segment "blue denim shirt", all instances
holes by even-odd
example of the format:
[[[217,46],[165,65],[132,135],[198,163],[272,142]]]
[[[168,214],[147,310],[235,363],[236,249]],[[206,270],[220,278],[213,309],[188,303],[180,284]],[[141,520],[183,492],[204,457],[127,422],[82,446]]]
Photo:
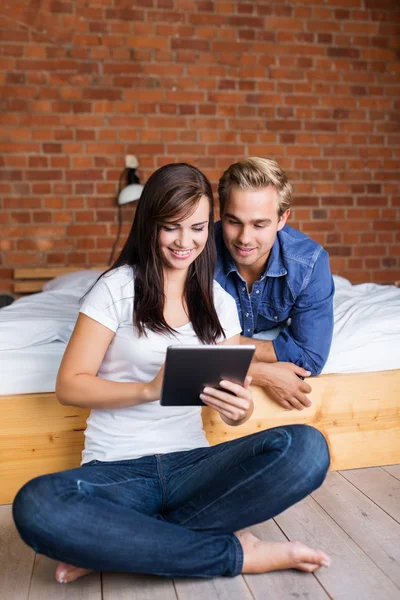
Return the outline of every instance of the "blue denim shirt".
[[[215,226],[217,253],[218,257],[215,278],[228,293],[235,298],[244,336],[251,337],[256,333],[272,329],[280,325],[284,327],[290,317],[290,322],[272,342],[278,360],[291,362],[308,370],[314,375],[319,374],[327,360],[332,340],[333,326],[333,304],[334,284],[330,269],[328,254],[320,245],[301,232],[287,225],[278,232],[264,271],[260,279],[253,284],[250,294],[246,282],[240,275],[234,262],[223,241],[221,220]]]

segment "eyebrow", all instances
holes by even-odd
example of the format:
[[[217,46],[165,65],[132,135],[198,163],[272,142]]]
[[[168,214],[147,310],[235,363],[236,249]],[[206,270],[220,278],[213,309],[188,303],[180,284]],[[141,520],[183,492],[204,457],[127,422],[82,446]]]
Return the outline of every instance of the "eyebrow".
[[[251,221],[252,224],[269,223],[270,223],[273,221],[269,218],[266,218],[262,219],[255,219]],[[242,223],[242,222],[239,218],[234,215],[226,212],[224,216],[232,219],[240,223]]]
[[[173,225],[179,227],[181,226],[180,222],[168,221],[164,221],[163,224],[166,225]],[[196,227],[207,224],[208,222],[208,220],[205,221],[197,223],[191,225],[191,227]]]

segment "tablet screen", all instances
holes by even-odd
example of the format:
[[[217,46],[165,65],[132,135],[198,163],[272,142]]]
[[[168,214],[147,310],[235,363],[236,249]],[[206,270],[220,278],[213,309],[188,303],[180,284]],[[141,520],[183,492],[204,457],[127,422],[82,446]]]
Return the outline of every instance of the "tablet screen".
[[[204,405],[199,396],[205,386],[219,388],[219,382],[224,379],[243,385],[248,370],[255,351],[255,345],[214,345],[182,346],[176,345],[168,347],[167,352],[160,403],[164,406],[199,406]]]

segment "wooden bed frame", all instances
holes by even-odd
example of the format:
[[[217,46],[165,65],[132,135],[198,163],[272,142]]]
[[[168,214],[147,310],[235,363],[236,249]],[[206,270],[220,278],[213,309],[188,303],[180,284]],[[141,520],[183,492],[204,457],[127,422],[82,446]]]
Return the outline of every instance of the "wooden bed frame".
[[[332,458],[331,469],[338,470],[400,463],[400,369],[390,371],[366,373],[325,375],[311,378],[313,407],[299,411],[286,411],[276,404],[263,389],[253,386],[255,409],[253,415],[242,427],[228,427],[214,410],[203,408],[203,422],[207,437],[211,444],[219,443],[258,431],[286,424],[299,423],[312,425],[321,431],[328,441]],[[88,412],[84,409],[59,405],[54,393],[16,395],[0,396],[0,419],[2,434],[0,438],[0,503],[10,503],[21,486],[31,478],[41,474],[75,467],[79,465],[83,446],[83,433]],[[40,291],[45,281],[61,274],[81,270],[74,267],[61,268],[31,269],[16,269],[14,275],[15,282],[14,289],[17,294]]]

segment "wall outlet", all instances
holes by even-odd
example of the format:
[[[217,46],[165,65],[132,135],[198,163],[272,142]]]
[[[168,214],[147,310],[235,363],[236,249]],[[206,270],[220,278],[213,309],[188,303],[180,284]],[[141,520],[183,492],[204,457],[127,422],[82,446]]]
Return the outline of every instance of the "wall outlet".
[[[134,168],[134,169],[138,167],[138,161],[135,155],[126,155],[125,158],[125,164],[126,168]]]

